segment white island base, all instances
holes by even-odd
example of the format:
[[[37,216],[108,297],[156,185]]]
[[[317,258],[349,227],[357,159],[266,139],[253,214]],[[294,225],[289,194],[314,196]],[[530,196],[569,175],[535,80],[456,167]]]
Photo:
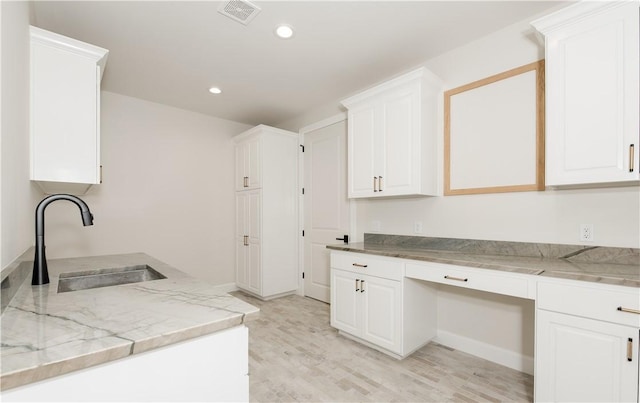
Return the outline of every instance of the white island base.
[[[208,335],[127,357],[122,359],[2,392],[2,401],[8,402],[19,401],[63,401],[67,402],[94,401],[249,401],[248,350],[248,329],[242,325]]]

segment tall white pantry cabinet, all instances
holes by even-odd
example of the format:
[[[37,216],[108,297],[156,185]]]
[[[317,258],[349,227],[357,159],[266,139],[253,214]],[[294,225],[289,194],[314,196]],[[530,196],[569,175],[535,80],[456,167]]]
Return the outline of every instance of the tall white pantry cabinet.
[[[237,287],[263,299],[268,299],[295,292],[298,287],[298,203],[297,166],[299,142],[297,134],[264,125],[259,125],[239,135],[234,139],[236,143],[235,195],[236,203],[236,283]]]

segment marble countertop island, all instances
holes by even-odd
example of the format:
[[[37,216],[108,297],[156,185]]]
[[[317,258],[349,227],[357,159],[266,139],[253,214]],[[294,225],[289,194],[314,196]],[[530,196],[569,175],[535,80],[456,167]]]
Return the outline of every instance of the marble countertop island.
[[[529,243],[404,236],[377,234],[365,234],[364,242],[360,243],[328,245],[328,249],[407,259],[526,274],[545,276],[634,287],[640,287],[640,250],[631,248],[620,248],[574,245],[539,244]]]
[[[49,260],[48,264],[51,283],[44,286],[31,286],[31,280],[32,252],[25,253],[22,263],[19,259],[10,270],[3,270],[2,292],[0,390],[5,390],[129,356],[240,325],[258,313],[257,308],[221,291],[217,287],[190,276],[162,262],[142,253],[93,257]],[[148,265],[167,278],[130,284],[58,293],[58,283],[61,274],[89,270],[117,268],[135,265]]]

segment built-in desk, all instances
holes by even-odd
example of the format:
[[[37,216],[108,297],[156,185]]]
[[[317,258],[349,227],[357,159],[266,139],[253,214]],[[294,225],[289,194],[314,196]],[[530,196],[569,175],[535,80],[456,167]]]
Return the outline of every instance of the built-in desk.
[[[535,305],[535,401],[638,401],[639,382],[640,296],[640,261],[637,249],[601,248],[565,245],[546,245],[424,238],[417,241],[412,237],[393,237],[407,242],[381,242],[328,246],[331,251],[331,324],[344,335],[398,358],[405,357],[433,339],[438,331],[437,307],[440,284],[533,300]]]

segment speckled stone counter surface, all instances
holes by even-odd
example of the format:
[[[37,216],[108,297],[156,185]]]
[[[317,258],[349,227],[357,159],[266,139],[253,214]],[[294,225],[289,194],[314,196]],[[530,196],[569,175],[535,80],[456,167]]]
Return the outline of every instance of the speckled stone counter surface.
[[[52,260],[48,261],[50,284],[43,286],[31,286],[32,250],[23,256],[23,262],[18,261],[8,275],[3,269],[3,295],[3,312],[1,318],[1,391],[91,366],[115,360],[163,346],[237,326],[258,313],[257,308],[223,292],[216,287],[186,274],[145,254],[133,254]],[[133,265],[148,265],[166,277],[165,279],[61,293],[57,292],[60,273],[123,267]]]
[[[328,249],[408,259],[511,272],[635,287],[640,287],[640,249],[630,248],[620,248],[574,245],[563,245],[456,239],[389,235],[381,234],[365,234],[363,243],[327,245]]]

